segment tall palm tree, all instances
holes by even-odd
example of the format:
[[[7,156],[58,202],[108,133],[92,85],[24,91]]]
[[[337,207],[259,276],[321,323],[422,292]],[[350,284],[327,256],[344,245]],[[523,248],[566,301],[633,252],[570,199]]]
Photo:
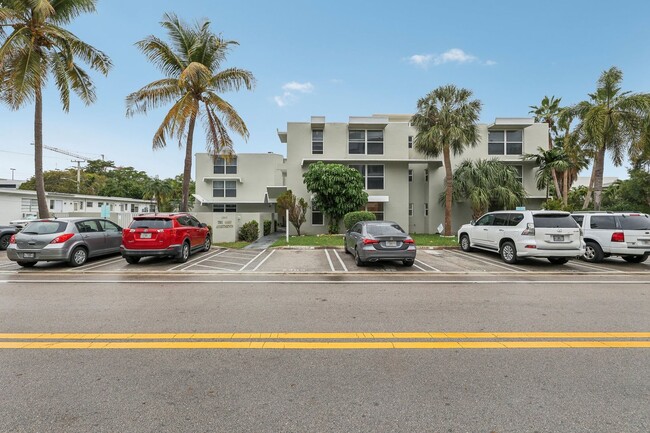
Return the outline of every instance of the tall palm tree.
[[[558,98],[545,96],[539,106],[529,106],[532,110],[528,113],[535,115],[535,122],[547,123],[549,128],[548,137],[548,149],[552,150],[554,145],[553,141],[553,137],[557,135],[557,130],[558,118],[561,111],[560,104],[562,98]],[[550,172],[555,188],[557,197],[561,199],[561,194],[557,174],[555,169],[551,167]]]
[[[79,59],[95,70],[107,75],[112,65],[107,55],[81,40],[75,35],[62,27],[70,22],[80,14],[95,11],[96,0],[0,0],[0,99],[15,111],[34,101],[35,114],[34,121],[35,175],[39,217],[44,218],[49,217],[49,208],[46,201],[43,172],[43,89],[52,75],[58,92],[64,112],[69,112],[71,90],[87,105],[95,101],[96,97],[94,85],[89,75],[75,61]],[[4,28],[12,28],[10,33],[5,32]]]
[[[594,209],[600,211],[603,187],[604,165],[606,152],[610,152],[612,160],[615,166],[621,165],[632,144],[637,140],[643,129],[643,122],[650,112],[650,94],[625,92],[621,91],[621,85],[623,74],[620,69],[613,67],[602,73],[598,81],[596,92],[589,95],[590,99],[577,104],[572,108],[580,119],[577,128],[587,142],[591,144],[596,149],[592,172]],[[587,208],[591,194],[589,190],[582,208]]]
[[[572,185],[577,179],[580,172],[588,167],[590,159],[591,151],[587,146],[581,146],[581,138],[577,129],[572,129],[571,126],[575,118],[575,113],[569,108],[563,108],[558,117],[558,135],[556,139],[557,144],[564,152],[567,169],[562,172],[562,197],[564,206],[568,206],[568,192]]]
[[[525,189],[515,169],[504,164],[494,157],[494,159],[466,160],[457,166],[453,176],[455,185],[453,195],[453,201],[469,200],[472,210],[472,218],[477,219],[490,209],[512,209],[522,204],[527,196]]]
[[[418,110],[411,120],[418,132],[414,140],[414,146],[416,150],[428,157],[438,157],[442,152],[445,171],[445,212],[444,233],[447,237],[452,234],[451,220],[452,216],[453,174],[451,164],[451,151],[455,155],[461,155],[467,146],[475,147],[478,143],[479,137],[477,124],[482,104],[479,100],[471,100],[472,94],[470,90],[459,88],[453,85],[445,85],[435,89],[423,98],[419,99],[417,104]]]
[[[553,179],[553,173],[566,171],[568,168],[568,163],[566,160],[566,155],[563,149],[558,147],[554,147],[548,150],[538,147],[538,154],[526,154],[521,158],[526,161],[534,161],[538,168],[535,174],[536,184],[538,190],[546,189],[546,198],[548,201],[549,195],[549,187]]]
[[[145,186],[143,199],[151,199],[156,201],[158,211],[172,211],[169,207],[169,199],[173,192],[170,184],[156,176]]]
[[[201,116],[205,127],[207,151],[215,155],[230,155],[234,153],[232,140],[228,132],[228,128],[247,139],[249,134],[247,127],[233,107],[221,97],[221,93],[246,87],[249,91],[253,88],[255,79],[251,72],[236,68],[221,69],[231,47],[238,42],[222,39],[210,30],[210,22],[205,20],[190,27],[181,21],[173,14],[165,14],[161,25],[165,29],[170,40],[169,44],[153,35],[147,37],[136,44],[142,52],[166,77],[153,82],[127,96],[127,114],[144,113],[151,109],[173,104],[153,137],[153,149],[165,148],[168,138],[177,139],[181,148],[185,138],[185,156],[183,176],[181,211],[187,211],[191,176],[193,138],[197,117]]]

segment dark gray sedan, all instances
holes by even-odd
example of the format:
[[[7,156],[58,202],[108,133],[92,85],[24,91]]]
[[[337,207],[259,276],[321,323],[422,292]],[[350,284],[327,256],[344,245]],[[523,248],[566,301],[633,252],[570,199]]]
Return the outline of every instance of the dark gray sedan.
[[[36,220],[30,223],[19,233],[15,235],[7,248],[7,257],[24,267],[30,267],[41,261],[66,261],[72,266],[82,266],[88,258],[102,255],[119,253],[122,237],[122,228],[110,221],[96,218],[61,218],[55,219]]]
[[[387,260],[401,261],[406,266],[413,266],[416,255],[416,247],[413,240],[397,223],[389,221],[364,221],[356,224],[349,230],[345,233],[345,249],[346,253],[353,254],[357,266],[363,266],[368,262],[373,262]]]

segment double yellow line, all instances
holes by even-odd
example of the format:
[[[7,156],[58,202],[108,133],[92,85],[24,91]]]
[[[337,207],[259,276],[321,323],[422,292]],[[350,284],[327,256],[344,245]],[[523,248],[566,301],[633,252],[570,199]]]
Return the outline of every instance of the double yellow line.
[[[424,332],[402,333],[133,333],[100,333],[96,334],[82,333],[0,333],[0,349],[295,349],[346,349],[350,350],[367,349],[520,349],[619,348],[650,348],[650,332],[573,332],[485,333],[428,333]]]

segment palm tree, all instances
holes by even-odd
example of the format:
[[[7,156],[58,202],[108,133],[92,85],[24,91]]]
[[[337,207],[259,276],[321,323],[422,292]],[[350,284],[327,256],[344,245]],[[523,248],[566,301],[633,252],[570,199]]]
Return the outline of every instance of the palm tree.
[[[183,176],[181,211],[187,211],[191,176],[193,138],[197,117],[201,116],[205,127],[207,151],[214,155],[230,155],[234,153],[232,140],[228,132],[228,128],[247,139],[249,134],[246,125],[232,106],[220,96],[221,93],[246,87],[249,91],[253,88],[255,79],[251,72],[236,68],[221,69],[231,46],[239,44],[235,41],[225,40],[210,31],[210,22],[206,20],[189,27],[173,14],[165,14],[161,25],[166,31],[171,43],[167,43],[155,36],[151,35],[135,44],[143,53],[166,77],[153,82],[127,96],[127,116],[144,112],[173,103],[153,138],[153,149],[165,148],[168,138],[176,138],[181,148],[185,139],[185,156]]]
[[[540,105],[541,106],[529,106],[532,110],[528,113],[535,115],[535,122],[547,123],[549,128],[548,137],[548,149],[553,150],[553,136],[557,136],[557,129],[558,117],[561,111],[560,104],[562,98],[559,98],[544,96]],[[550,168],[550,172],[556,191],[556,197],[561,198],[560,189],[556,171],[554,168]]]
[[[46,201],[43,172],[43,89],[46,85],[50,75],[53,77],[64,112],[69,111],[71,89],[87,105],[95,101],[96,97],[94,85],[89,75],[76,63],[76,59],[80,59],[92,69],[107,75],[112,65],[107,55],[81,40],[75,35],[62,27],[70,22],[80,14],[95,11],[96,0],[0,0],[0,36],[2,42],[0,48],[0,99],[12,109],[17,110],[33,101],[35,105],[34,130],[35,166],[35,175],[39,217],[44,218],[49,217],[49,209]],[[10,34],[3,31],[6,27],[13,28]]]
[[[414,141],[415,149],[428,157],[438,157],[442,152],[445,171],[445,212],[444,233],[447,237],[452,234],[451,220],[452,216],[453,175],[451,164],[451,151],[456,155],[462,154],[467,146],[475,147],[478,143],[479,137],[477,124],[482,104],[479,100],[470,100],[473,94],[470,90],[459,88],[453,85],[445,85],[435,89],[423,98],[419,99],[417,104],[418,112],[412,117],[412,123],[418,131]]]
[[[553,180],[553,173],[566,171],[568,168],[568,164],[565,152],[562,148],[556,147],[546,150],[541,147],[537,147],[538,154],[526,154],[521,158],[525,161],[534,161],[538,168],[537,172],[535,173],[536,185],[538,190],[546,189],[546,198],[548,201],[549,195],[549,189],[551,182]]]
[[[477,219],[491,209],[512,209],[523,203],[527,195],[515,169],[504,164],[494,157],[493,159],[481,159],[476,161],[466,160],[457,166],[453,176],[455,185],[453,195],[453,201],[469,200],[472,210],[472,218]]]
[[[623,76],[622,71],[614,67],[602,73],[598,81],[596,92],[589,95],[590,99],[579,103],[572,108],[580,120],[577,129],[587,142],[595,148],[595,156],[592,170],[594,209],[600,211],[603,188],[604,164],[606,152],[610,152],[615,167],[620,165],[633,144],[643,132],[643,122],[650,112],[650,94],[640,93],[622,92],[620,86]],[[587,208],[591,194],[591,189],[586,196],[583,208]]]
[[[564,152],[567,169],[563,171],[562,184],[562,195],[564,207],[568,206],[568,193],[572,185],[577,179],[580,172],[588,167],[591,150],[587,147],[581,146],[581,137],[576,129],[570,129],[575,117],[575,113],[569,108],[563,108],[558,117],[558,130],[563,132],[556,137],[557,144]]]
[[[170,184],[156,176],[145,187],[143,199],[151,199],[156,201],[158,211],[172,211],[168,208],[169,199],[173,192]]]

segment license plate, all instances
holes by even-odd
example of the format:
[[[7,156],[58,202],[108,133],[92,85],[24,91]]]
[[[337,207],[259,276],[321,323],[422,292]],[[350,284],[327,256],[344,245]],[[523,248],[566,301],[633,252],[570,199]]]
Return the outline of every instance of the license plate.
[[[397,246],[397,242],[395,241],[386,241],[385,244],[386,247],[395,247]]]
[[[553,241],[556,242],[563,242],[564,240],[564,236],[562,235],[553,235]]]
[[[35,257],[35,253],[23,253],[23,258],[33,258]]]
[[[140,238],[143,239],[150,239],[151,237],[151,233],[141,233]]]

